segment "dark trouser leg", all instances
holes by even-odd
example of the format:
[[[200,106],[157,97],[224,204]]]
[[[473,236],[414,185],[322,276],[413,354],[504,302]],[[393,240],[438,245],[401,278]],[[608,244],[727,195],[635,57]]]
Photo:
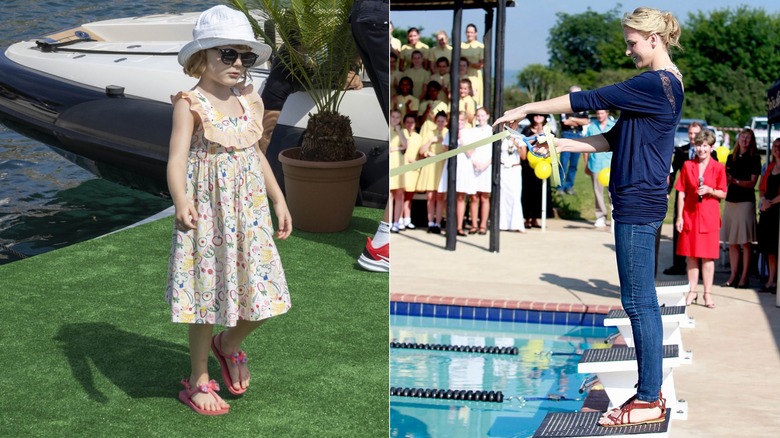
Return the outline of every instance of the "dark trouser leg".
[[[357,0],[353,5],[350,19],[352,24],[352,32],[361,58],[368,74],[386,120],[388,120],[389,106],[389,5],[386,1],[378,0]]]

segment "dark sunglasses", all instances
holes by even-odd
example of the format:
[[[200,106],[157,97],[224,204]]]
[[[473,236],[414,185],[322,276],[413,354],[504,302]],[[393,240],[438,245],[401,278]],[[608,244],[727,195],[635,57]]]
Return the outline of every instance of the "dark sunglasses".
[[[257,54],[250,52],[240,53],[234,49],[230,48],[214,48],[220,52],[221,60],[224,64],[229,65],[233,65],[238,58],[240,57],[243,67],[248,68],[254,65],[258,58]]]

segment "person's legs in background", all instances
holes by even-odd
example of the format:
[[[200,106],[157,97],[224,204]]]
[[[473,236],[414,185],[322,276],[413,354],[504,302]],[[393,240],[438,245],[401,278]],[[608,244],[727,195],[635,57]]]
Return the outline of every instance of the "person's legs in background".
[[[353,4],[350,16],[352,31],[361,59],[372,84],[385,119],[389,121],[389,5],[387,1],[379,0],[356,0]],[[389,272],[389,248],[390,210],[389,201],[384,216],[373,239],[369,238],[366,247],[358,260],[361,266],[368,270],[383,272]],[[366,253],[370,253],[372,264],[364,264]]]

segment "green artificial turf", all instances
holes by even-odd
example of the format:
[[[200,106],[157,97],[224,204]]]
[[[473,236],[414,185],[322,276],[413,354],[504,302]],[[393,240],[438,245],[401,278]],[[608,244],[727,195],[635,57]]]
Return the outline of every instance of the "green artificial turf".
[[[219,417],[199,416],[178,401],[179,381],[190,373],[186,325],[170,323],[170,309],[164,299],[172,217],[0,267],[0,296],[2,300],[0,374],[0,436],[160,436],[361,437],[386,436],[388,428],[388,275],[361,271],[356,262],[368,236],[373,235],[383,211],[357,207],[349,230],[340,233],[316,234],[297,231],[286,241],[277,241],[291,291],[292,309],[286,314],[272,319],[249,337],[244,345],[253,375],[251,389],[241,397],[231,396],[225,388],[220,393],[231,405],[230,414]],[[222,384],[217,360],[211,355],[209,363],[210,376]]]

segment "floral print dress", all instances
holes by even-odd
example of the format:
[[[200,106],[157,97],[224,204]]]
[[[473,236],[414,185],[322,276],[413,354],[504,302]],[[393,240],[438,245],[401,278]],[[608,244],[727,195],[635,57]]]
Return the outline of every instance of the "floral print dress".
[[[235,326],[238,320],[258,321],[287,312],[291,306],[287,283],[279,255],[273,239],[274,233],[261,164],[254,145],[261,138],[263,106],[259,96],[248,86],[242,93],[234,90],[245,112],[241,117],[227,117],[217,112],[205,96],[196,90],[178,93],[172,100],[186,99],[196,119],[196,125],[192,138],[187,173],[186,194],[197,210],[196,229],[183,232],[174,227],[166,297],[171,306],[173,322],[223,325],[229,327]]]

